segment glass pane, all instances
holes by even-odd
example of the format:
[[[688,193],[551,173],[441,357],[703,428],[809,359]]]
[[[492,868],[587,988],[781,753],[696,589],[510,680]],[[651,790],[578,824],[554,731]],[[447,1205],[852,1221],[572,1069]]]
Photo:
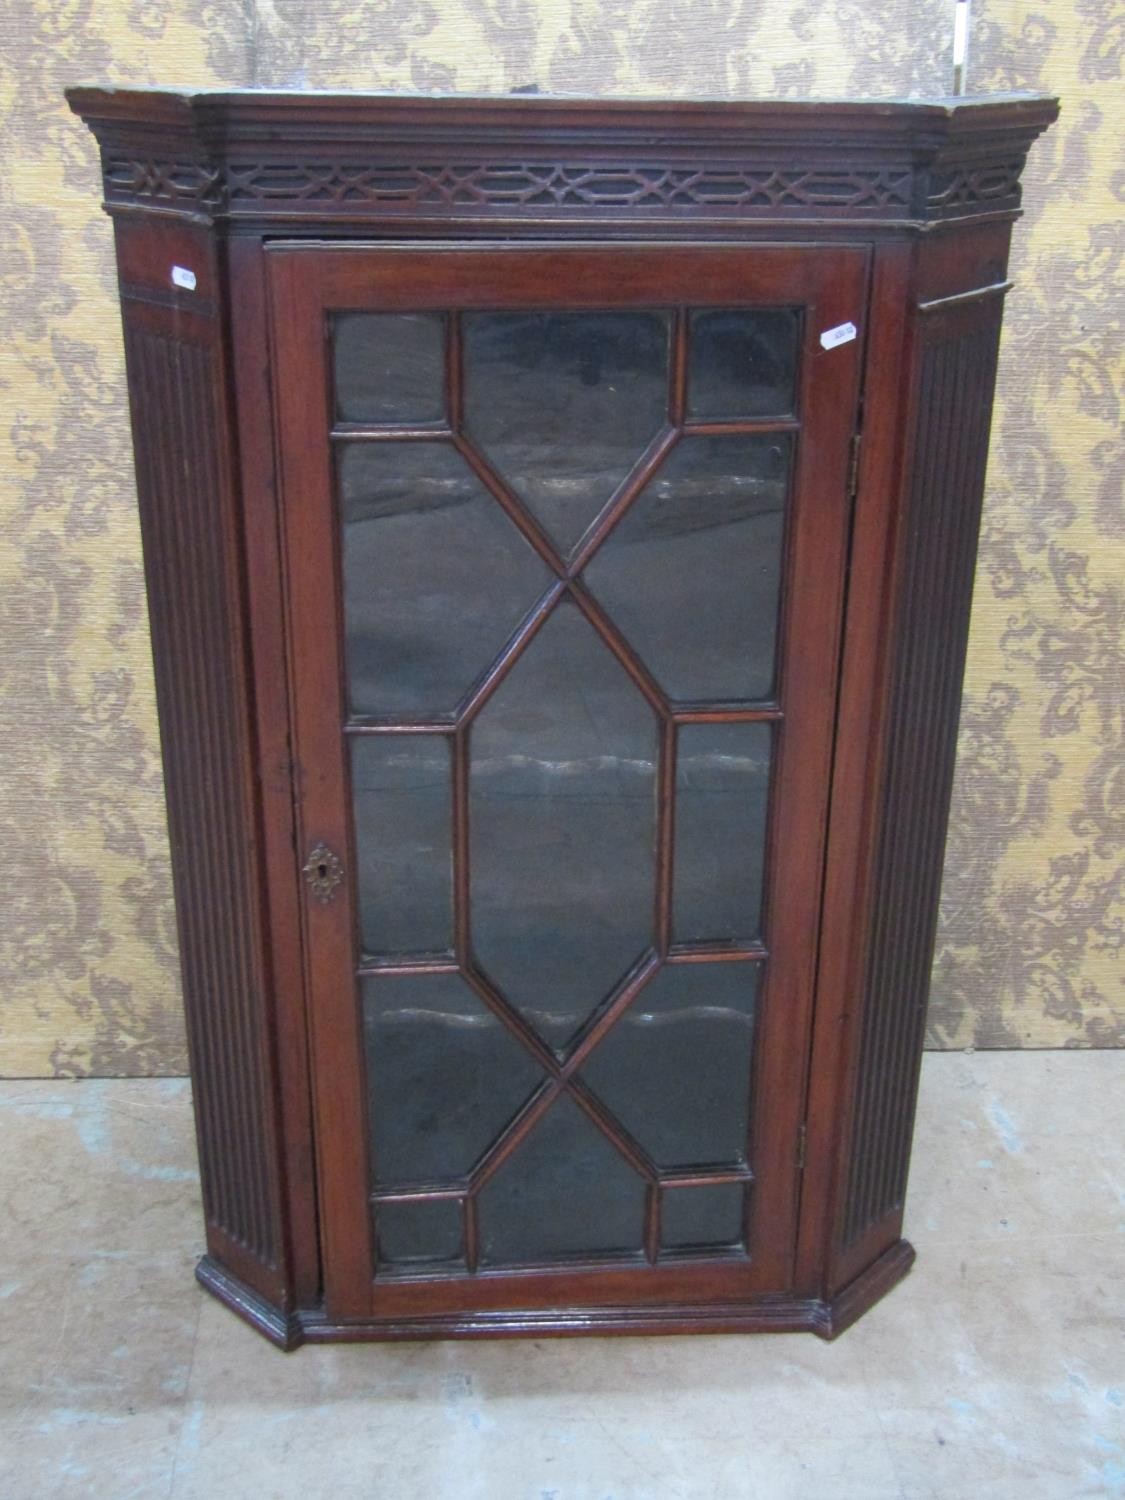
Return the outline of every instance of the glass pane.
[[[338,314],[334,324],[335,387],[337,415],[340,420],[384,424],[422,424],[445,418],[444,316],[436,313]]]
[[[751,1055],[760,965],[756,963],[712,962],[664,966],[649,982],[583,1066],[581,1076],[661,1168],[741,1163],[746,1157]]]
[[[645,1184],[606,1137],[567,1096],[556,1101],[526,1139],[480,1192],[479,1206],[482,1258],[487,1263],[535,1262],[570,1255],[609,1255],[642,1251],[645,1198]]]
[[[769,310],[722,309],[693,311],[690,316],[690,343],[688,397],[688,416],[703,419],[732,419],[785,415],[793,411],[798,319],[793,309]]]
[[[447,951],[452,947],[451,749],[445,737],[398,735],[351,737],[352,786],[357,855],[357,884],[361,946],[367,954]]]
[[[390,1202],[377,1204],[375,1212],[378,1260],[382,1263],[404,1268],[415,1266],[429,1267],[436,1263],[447,1263],[454,1269],[463,1261],[461,1214],[460,1204],[455,1199],[404,1203]]]
[[[745,1188],[742,1184],[720,1184],[670,1188],[663,1191],[661,1217],[662,1224],[661,1239],[663,1247],[668,1249],[717,1248],[734,1246],[744,1241]]]
[[[351,710],[356,713],[416,718],[452,712],[545,589],[552,575],[451,445],[440,442],[346,443],[340,464],[347,674]]]
[[[525,1050],[456,974],[367,977],[361,981],[375,1178],[383,1186],[456,1181],[463,1179],[543,1078],[541,1071]]]
[[[688,724],[678,729],[673,889],[673,934],[675,942],[752,941],[760,936],[764,858],[770,772],[772,729],[767,723]]]
[[[465,414],[468,433],[564,551],[573,547],[667,419],[669,321],[666,313],[641,311],[472,313],[464,317]]]
[[[573,604],[566,603],[552,614],[474,723],[471,740],[472,919],[474,952],[490,977],[551,1044],[560,1048],[650,944],[653,912],[656,725],[653,714],[631,680]]]
[[[669,696],[678,701],[755,700],[772,693],[786,498],[791,460],[790,434],[685,437],[675,448],[586,567],[584,579]]]

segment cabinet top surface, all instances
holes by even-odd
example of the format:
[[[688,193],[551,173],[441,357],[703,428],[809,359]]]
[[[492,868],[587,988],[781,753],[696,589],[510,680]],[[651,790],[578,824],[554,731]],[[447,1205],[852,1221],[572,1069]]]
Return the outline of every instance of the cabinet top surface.
[[[81,84],[66,90],[71,107],[86,120],[163,124],[246,122],[285,117],[295,123],[396,121],[402,124],[425,121],[503,122],[544,128],[599,119],[628,123],[661,120],[679,128],[696,123],[732,128],[769,124],[797,130],[830,120],[849,122],[856,130],[879,126],[948,127],[1047,126],[1057,113],[1057,100],[1048,95],[1029,93],[885,99],[770,99],[666,98],[643,96],[598,97],[543,94],[470,95],[372,91],[136,89]]]

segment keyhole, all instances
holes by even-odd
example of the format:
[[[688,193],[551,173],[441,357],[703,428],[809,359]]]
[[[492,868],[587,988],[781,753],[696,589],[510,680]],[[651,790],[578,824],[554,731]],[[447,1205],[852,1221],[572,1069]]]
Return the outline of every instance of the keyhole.
[[[328,871],[327,863],[322,861],[318,864],[317,868],[318,876],[322,879],[326,878]]]

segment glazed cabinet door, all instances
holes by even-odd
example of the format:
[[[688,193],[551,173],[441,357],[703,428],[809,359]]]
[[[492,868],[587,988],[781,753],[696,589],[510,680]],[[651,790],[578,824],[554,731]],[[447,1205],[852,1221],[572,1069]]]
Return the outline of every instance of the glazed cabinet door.
[[[784,1291],[790,1285],[849,508],[847,483],[866,281],[865,251],[802,246],[276,245],[268,251],[295,719],[294,739],[326,1301],[332,1319],[550,1320],[549,1309],[679,1307]]]

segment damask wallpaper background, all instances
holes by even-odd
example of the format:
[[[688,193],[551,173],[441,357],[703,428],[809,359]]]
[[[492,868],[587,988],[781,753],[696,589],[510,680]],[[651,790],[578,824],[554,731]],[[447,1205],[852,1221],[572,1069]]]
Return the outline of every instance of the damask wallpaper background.
[[[679,95],[895,95],[945,92],[951,75],[949,0],[371,0],[0,0],[0,108],[4,116],[0,273],[0,616],[0,816],[6,869],[0,921],[0,1075],[177,1074],[185,1068],[160,770],[108,220],[101,214],[94,144],[61,99],[67,83],[505,90],[536,81],[546,90]],[[1008,309],[931,1015],[933,1046],[1100,1046],[1125,1044],[1125,445],[1121,428],[1125,91],[1120,88],[1125,12],[1120,0],[977,0],[969,75],[973,90],[1047,89],[1063,96],[1064,117],[1032,155]]]

